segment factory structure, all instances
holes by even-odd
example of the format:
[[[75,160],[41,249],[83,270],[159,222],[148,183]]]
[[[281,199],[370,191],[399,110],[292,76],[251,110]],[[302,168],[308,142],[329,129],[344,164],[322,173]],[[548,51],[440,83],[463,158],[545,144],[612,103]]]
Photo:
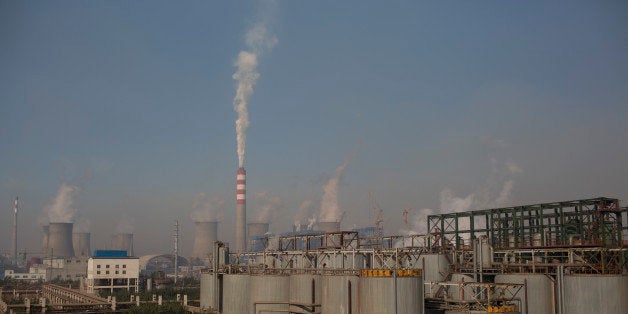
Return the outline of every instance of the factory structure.
[[[236,228],[236,252],[230,251],[228,243],[214,241],[209,267],[201,274],[201,308],[221,313],[435,313],[452,314],[475,313],[566,314],[591,313],[627,313],[628,303],[628,207],[621,208],[618,199],[601,197],[589,199],[430,215],[426,218],[426,234],[397,235],[385,236],[378,232],[366,234],[356,231],[341,231],[338,222],[321,222],[315,231],[293,232],[275,236],[268,234],[268,225],[249,224],[249,249],[242,251],[244,228]],[[245,217],[245,208],[238,206],[235,217],[239,220]],[[238,192],[244,179],[238,170]],[[238,201],[246,199],[238,194]]]

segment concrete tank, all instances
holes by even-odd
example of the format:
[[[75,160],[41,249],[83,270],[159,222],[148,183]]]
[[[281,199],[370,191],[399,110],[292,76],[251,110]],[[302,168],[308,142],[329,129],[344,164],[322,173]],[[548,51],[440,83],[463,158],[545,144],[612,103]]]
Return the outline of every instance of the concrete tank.
[[[50,223],[49,228],[48,247],[48,251],[46,255],[58,256],[67,257],[71,257],[75,256],[73,246],[72,235],[73,223]]]
[[[564,312],[571,314],[597,313],[612,314],[621,314],[626,313],[628,306],[628,275],[564,275]]]
[[[329,222],[324,222],[320,221],[322,222],[318,222],[317,227],[318,230],[323,231],[328,233],[333,232],[337,232],[341,229],[339,227],[340,223],[338,222],[333,221]]]
[[[525,296],[526,292],[523,287],[514,297],[521,299],[521,313],[553,314],[553,305],[552,301],[553,291],[552,282],[548,276],[541,274],[502,274],[500,275],[496,275],[494,281],[496,283],[524,284],[527,279],[527,313],[526,310],[526,303]]]
[[[195,222],[194,236],[194,240],[192,253],[191,257],[196,259],[207,260],[209,259],[209,254],[212,253],[214,242],[217,241],[217,234],[218,222],[214,221],[208,222]]]
[[[222,294],[223,314],[236,314],[251,313],[250,309],[251,301],[251,276],[244,274],[225,274],[223,277],[223,292]]]
[[[254,304],[258,302],[274,301],[279,302],[286,302],[290,300],[290,277],[283,275],[253,275],[251,278],[251,307],[248,313],[285,313],[289,306],[286,304]]]
[[[42,236],[42,255],[44,255],[44,256],[49,254],[48,246],[49,234],[49,225],[43,225],[42,228],[43,235]]]
[[[200,292],[201,290],[200,299],[200,307],[205,310],[211,309],[218,310],[219,304],[218,300],[219,296],[215,294],[216,290],[214,275],[209,273],[202,273],[200,280]]]
[[[422,281],[421,277],[361,277],[360,282],[360,313],[365,314],[394,313],[423,313],[423,294]]]
[[[122,250],[127,251],[127,256],[134,256],[133,243],[133,234],[131,233],[117,233],[119,234],[114,234],[111,239],[111,248],[114,250]]]
[[[290,301],[295,302],[305,303],[312,304],[321,303],[321,275],[301,274],[295,274],[290,276]],[[319,306],[316,310],[320,310]]]
[[[77,256],[90,256],[91,254],[91,247],[90,242],[91,234],[89,233],[84,232],[82,233],[74,233],[72,234],[73,246],[74,251]]]
[[[322,294],[321,298],[322,306],[321,313],[348,314],[354,314],[358,313],[358,299],[359,276],[332,275],[322,275]]]

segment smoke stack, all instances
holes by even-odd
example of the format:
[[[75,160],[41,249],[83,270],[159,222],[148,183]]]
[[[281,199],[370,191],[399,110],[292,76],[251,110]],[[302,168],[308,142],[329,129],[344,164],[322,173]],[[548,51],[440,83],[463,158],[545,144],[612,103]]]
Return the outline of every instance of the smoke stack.
[[[72,235],[73,223],[50,223],[49,228],[49,232],[47,249],[46,253],[53,256],[72,257],[75,255],[74,252],[72,240]]]
[[[322,221],[317,224],[319,230],[329,233],[330,232],[337,232],[341,229],[339,227],[340,223],[335,221],[326,222],[322,222]]]
[[[18,203],[18,198],[16,195],[14,203],[14,217],[13,222],[12,249],[12,253],[14,262],[17,263],[17,253],[18,255],[17,248],[17,223]]]
[[[90,238],[91,234],[89,233],[73,233],[72,238],[74,251],[77,256],[90,256],[91,249],[90,244]]]
[[[202,260],[209,259],[208,255],[212,252],[215,240],[217,242],[217,234],[218,222],[214,221],[208,222],[195,222],[195,234],[192,254],[192,258],[197,258]]]
[[[246,249],[246,183],[246,170],[242,167],[240,167],[237,172],[236,185],[236,252],[244,252]]]
[[[42,226],[43,235],[42,240],[42,255],[44,255],[48,254],[48,249],[49,231],[49,225],[46,225]]]
[[[269,223],[248,223],[248,237],[249,248],[251,248],[253,243],[253,239],[257,237],[261,237],[268,233],[269,227]]]
[[[111,241],[111,248],[114,250],[123,250],[127,252],[127,256],[134,256],[133,245],[133,233],[117,233],[112,236]]]

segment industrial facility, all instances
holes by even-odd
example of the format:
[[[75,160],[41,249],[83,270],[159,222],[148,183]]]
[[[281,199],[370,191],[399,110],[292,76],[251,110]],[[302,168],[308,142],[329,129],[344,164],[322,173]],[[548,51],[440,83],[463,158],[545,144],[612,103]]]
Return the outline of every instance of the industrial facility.
[[[278,246],[268,245],[257,251],[231,253],[227,243],[215,242],[209,267],[201,276],[201,308],[226,314],[237,313],[513,313],[530,314],[625,313],[628,308],[628,208],[621,208],[618,199],[600,197],[590,199],[448,213],[427,216],[426,234],[361,237],[357,231],[338,231],[338,225],[326,222],[321,231],[278,236]],[[270,235],[266,235],[265,242],[270,243]],[[256,239],[265,238],[257,233]]]

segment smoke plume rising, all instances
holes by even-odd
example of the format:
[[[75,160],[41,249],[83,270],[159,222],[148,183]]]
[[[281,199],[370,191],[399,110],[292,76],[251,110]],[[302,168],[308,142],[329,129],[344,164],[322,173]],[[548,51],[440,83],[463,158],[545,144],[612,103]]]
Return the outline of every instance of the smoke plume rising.
[[[304,200],[300,205],[296,215],[295,217],[294,226],[296,227],[296,231],[302,231],[301,229],[301,225],[306,223],[304,222],[308,222],[309,218],[308,217],[312,216],[315,209],[315,203],[313,200],[307,199],[309,200]]]
[[[279,196],[273,194],[267,191],[262,192],[255,193],[255,197],[256,205],[255,210],[257,217],[257,222],[267,223],[273,220],[277,213],[284,209],[284,204],[282,200]]]
[[[82,217],[78,217],[75,222],[73,228],[73,232],[76,233],[90,233],[91,223],[87,218]]]
[[[123,214],[121,218],[118,222],[116,228],[116,232],[119,233],[134,233],[134,219],[125,214]]]
[[[223,213],[226,202],[224,198],[216,196],[210,197],[205,193],[200,193],[194,197],[193,210],[190,215],[190,218],[195,222],[203,222],[218,221],[223,219]]]
[[[56,223],[68,223],[73,222],[78,209],[74,205],[75,199],[80,190],[78,186],[66,183],[62,183],[57,192],[54,198],[50,204],[46,206],[45,211],[48,215],[49,222]]]
[[[338,188],[339,182],[343,173],[349,162],[348,157],[343,164],[338,167],[335,171],[334,175],[322,186],[323,194],[321,202],[320,215],[319,214],[320,221],[327,222],[335,222],[340,221],[342,214],[339,207],[338,200]]]
[[[275,46],[278,41],[269,29],[270,14],[262,14],[261,19],[249,29],[245,36],[245,42],[248,49],[240,51],[239,55],[234,65],[238,68],[232,78],[237,82],[236,93],[233,101],[233,105],[238,116],[236,122],[236,133],[238,162],[239,167],[243,167],[244,161],[247,131],[249,124],[248,106],[250,98],[253,93],[253,89],[260,75],[257,71],[258,59],[260,55],[271,50]]]

